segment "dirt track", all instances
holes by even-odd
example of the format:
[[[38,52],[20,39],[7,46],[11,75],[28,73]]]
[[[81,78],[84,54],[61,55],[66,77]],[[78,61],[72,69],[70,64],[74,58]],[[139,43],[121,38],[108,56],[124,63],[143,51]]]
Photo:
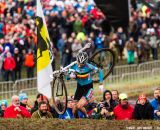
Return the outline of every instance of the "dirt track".
[[[160,122],[158,121],[116,121],[98,120],[93,120],[87,119],[79,120],[81,119],[73,120],[59,120],[55,119],[49,120],[34,120],[28,119],[30,120],[0,120],[0,130],[160,130]]]

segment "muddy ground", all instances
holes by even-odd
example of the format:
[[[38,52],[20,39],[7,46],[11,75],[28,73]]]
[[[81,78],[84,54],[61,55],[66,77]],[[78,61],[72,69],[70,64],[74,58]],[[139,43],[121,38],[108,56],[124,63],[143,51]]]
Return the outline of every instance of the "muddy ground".
[[[160,130],[160,122],[158,121],[145,121],[147,120],[139,121],[117,121],[99,120],[82,119],[72,120],[61,120],[57,119],[39,120],[30,120],[32,119],[26,120],[27,119],[23,120],[4,120],[0,119],[0,130]]]

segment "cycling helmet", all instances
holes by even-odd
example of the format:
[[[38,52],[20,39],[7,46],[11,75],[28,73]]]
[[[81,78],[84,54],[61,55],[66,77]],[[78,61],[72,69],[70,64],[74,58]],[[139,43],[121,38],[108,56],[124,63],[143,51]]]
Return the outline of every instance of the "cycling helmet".
[[[79,52],[76,57],[77,62],[81,64],[85,64],[88,60],[88,54],[85,52]]]

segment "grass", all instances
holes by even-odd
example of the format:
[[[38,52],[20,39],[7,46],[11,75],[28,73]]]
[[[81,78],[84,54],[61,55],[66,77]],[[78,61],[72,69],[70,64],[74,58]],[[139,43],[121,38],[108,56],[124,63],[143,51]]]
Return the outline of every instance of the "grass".
[[[136,121],[137,120],[127,121],[117,121],[111,120],[113,121],[107,120],[100,120],[82,119],[69,120],[51,119],[42,120],[34,119],[19,119],[21,120],[13,119],[8,119],[6,120],[0,119],[0,129],[3,130],[63,130],[61,129],[66,130],[130,130],[128,129],[136,130],[140,130],[144,129],[151,130],[157,130],[160,128],[159,121],[140,120]]]

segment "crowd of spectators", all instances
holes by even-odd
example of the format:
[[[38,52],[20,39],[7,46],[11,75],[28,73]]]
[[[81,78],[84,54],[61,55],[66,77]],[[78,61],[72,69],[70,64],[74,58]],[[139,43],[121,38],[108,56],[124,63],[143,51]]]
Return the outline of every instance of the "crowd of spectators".
[[[160,42],[159,40],[160,36],[160,18],[158,13],[153,12],[147,7],[140,3],[132,4],[131,9],[131,15],[130,17],[128,31],[123,30],[127,30],[121,27],[117,28],[107,26],[106,17],[99,8],[97,8],[93,0],[43,0],[42,5],[43,5],[43,9],[52,46],[53,53],[55,56],[52,65],[54,71],[55,67],[55,64],[60,64],[61,66],[65,66],[74,61],[78,50],[82,48],[86,42],[92,42],[92,47],[87,53],[92,54],[95,50],[103,48],[108,48],[112,49],[115,53],[117,62],[125,58],[126,54],[128,64],[134,64],[136,56],[139,64],[140,63],[151,60],[151,54],[153,60],[158,60],[158,50]],[[36,10],[36,0],[1,0],[0,3],[0,74],[0,79],[5,81],[12,80],[21,79],[22,68],[26,67],[26,72],[27,78],[33,77],[36,60],[35,61],[37,39],[36,32],[35,20]],[[57,55],[61,56],[59,61],[56,60]]]
[[[111,120],[134,120],[132,119],[141,120],[147,119],[150,120],[159,120],[160,118],[160,88],[156,88],[154,91],[154,98],[152,99],[147,97],[145,93],[143,93],[139,94],[138,98],[130,102],[130,100],[127,94],[125,93],[120,93],[116,90],[105,90],[103,93],[102,98],[103,99],[98,102],[93,96],[92,98],[86,106],[85,108],[87,111],[88,116],[87,117],[80,111],[78,111],[78,115],[76,118],[102,119]],[[66,111],[64,114],[60,115],[55,111],[54,106],[52,106],[47,97],[42,94],[38,94],[34,103],[30,102],[26,93],[22,93],[18,96],[16,95],[12,96],[11,103],[9,107],[7,100],[4,100],[0,101],[0,117],[3,118],[32,118],[43,119],[50,118],[69,119],[73,119],[75,118],[73,114],[73,106],[77,103],[73,100],[73,96],[69,97]],[[56,102],[57,103],[61,103],[57,97]]]
[[[26,68],[26,72],[27,78],[33,77],[33,71],[35,63],[35,57],[34,55],[36,51],[36,46],[37,40],[35,23],[34,19],[36,10],[36,5],[35,1],[29,0],[1,0],[0,3],[0,80],[3,80],[7,81],[12,80],[21,79],[21,74],[23,66],[27,67]]]

